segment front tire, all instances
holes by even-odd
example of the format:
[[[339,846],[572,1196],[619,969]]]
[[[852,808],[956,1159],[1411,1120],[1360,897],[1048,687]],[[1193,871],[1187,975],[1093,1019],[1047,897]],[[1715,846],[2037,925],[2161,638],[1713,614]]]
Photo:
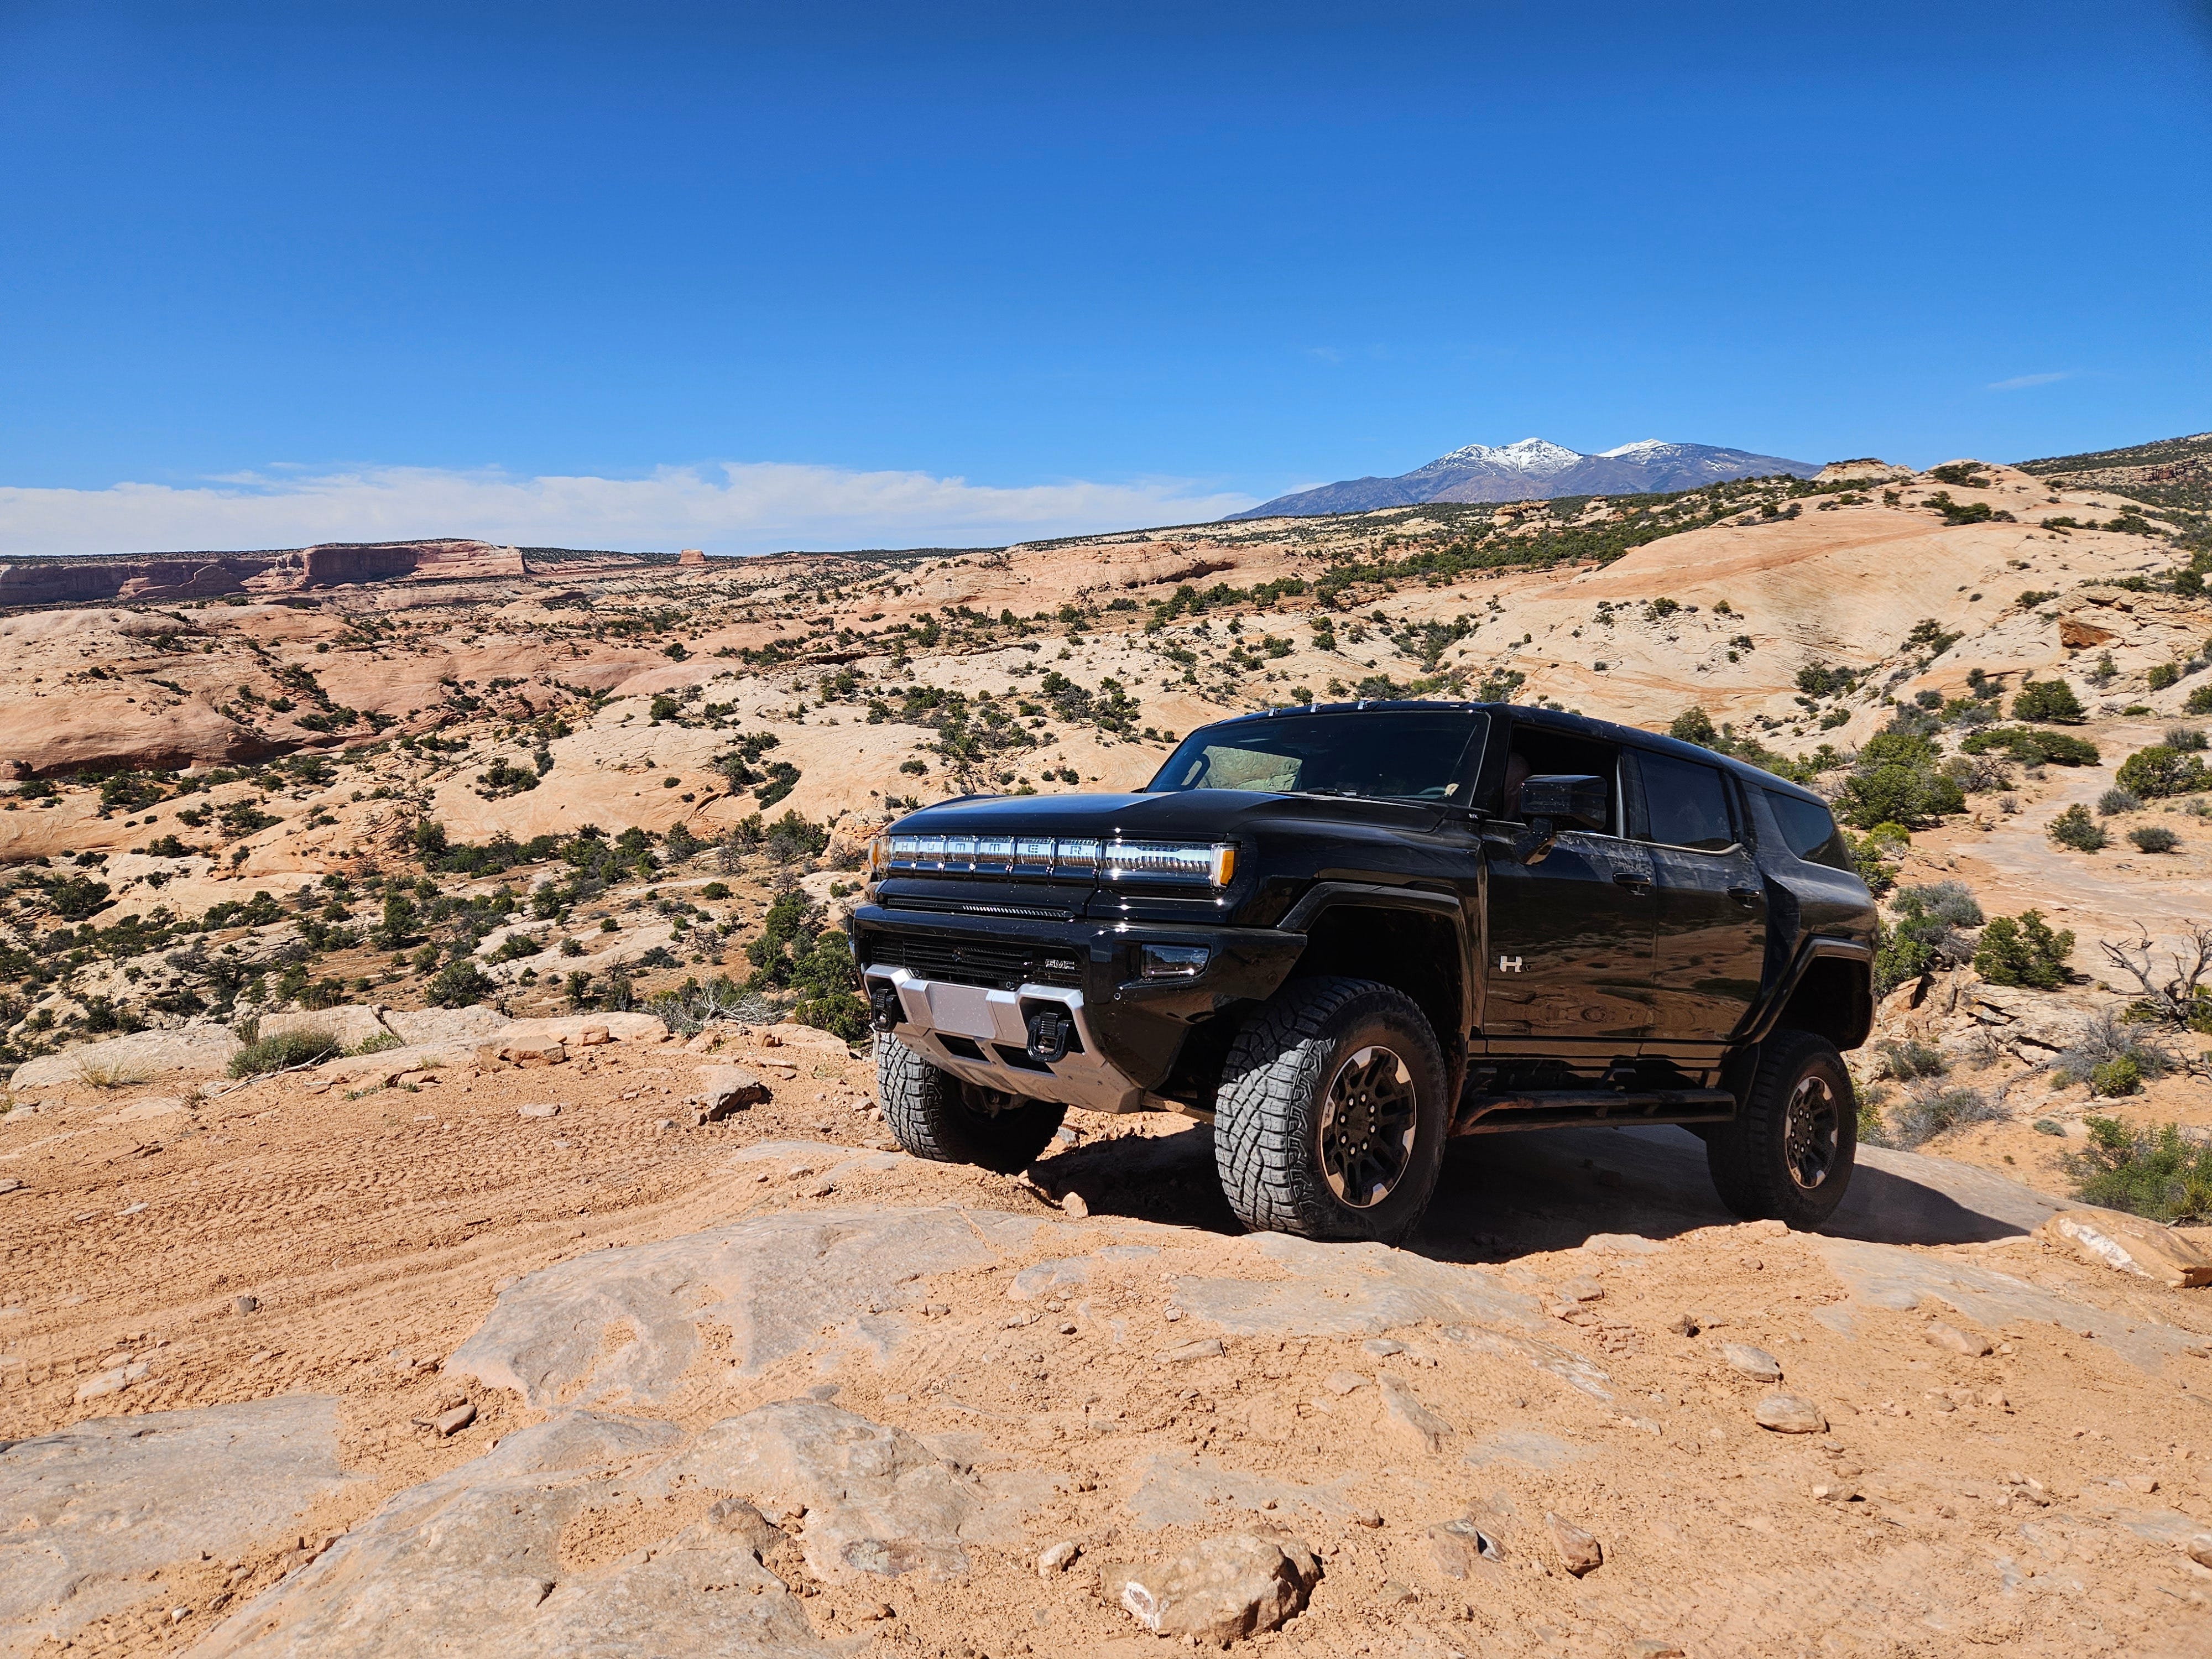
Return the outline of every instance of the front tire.
[[[1781,1219],[1794,1230],[1812,1230],[1826,1222],[1843,1200],[1855,1166],[1856,1105],[1850,1079],[1838,1052],[1830,1042],[1808,1031],[1784,1030],[1764,1042],[1750,1089],[1735,1122],[1714,1126],[1706,1137],[1709,1171],[1723,1205],[1742,1219]]]
[[[1060,1127],[1066,1109],[1060,1103],[1024,1099],[978,1088],[930,1064],[894,1036],[878,1033],[876,1041],[878,1100],[889,1124],[902,1146],[914,1156],[935,1161],[972,1164],[1001,1173],[1017,1173],[1037,1158]]]
[[[1249,1018],[1233,1042],[1217,1100],[1214,1137],[1218,1171],[1232,1209],[1247,1227],[1320,1240],[1399,1242],[1413,1230],[1430,1200],[1439,1173],[1448,1125],[1444,1067],[1434,1034],[1418,1006],[1401,992],[1380,982],[1333,977],[1294,981]]]

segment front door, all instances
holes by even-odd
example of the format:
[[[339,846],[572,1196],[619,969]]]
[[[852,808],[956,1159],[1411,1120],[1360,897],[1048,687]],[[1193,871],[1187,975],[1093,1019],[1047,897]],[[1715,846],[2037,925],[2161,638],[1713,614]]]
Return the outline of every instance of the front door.
[[[1653,1024],[1651,976],[1656,902],[1650,848],[1619,836],[1577,830],[1560,833],[1548,857],[1531,866],[1494,856],[1490,863],[1484,1033],[1492,1050],[1574,1058],[1631,1053]]]
[[[1620,748],[1578,731],[1559,730],[1516,718],[1498,808],[1507,818],[1519,818],[1518,784],[1532,775],[1588,775],[1617,781],[1605,830],[1563,830],[1547,856],[1532,866],[1493,854],[1489,864],[1484,1035],[1492,1051],[1600,1060],[1633,1054],[1653,1022],[1650,981],[1656,901],[1650,848],[1628,836],[1623,793],[1618,785]]]
[[[1642,807],[1656,890],[1656,934],[1652,972],[1654,1037],[1668,1043],[1717,1044],[1741,1025],[1759,995],[1765,954],[1767,902],[1762,875],[1745,842],[1733,789],[1720,769],[1669,755],[1638,750],[1625,757],[1640,777]]]

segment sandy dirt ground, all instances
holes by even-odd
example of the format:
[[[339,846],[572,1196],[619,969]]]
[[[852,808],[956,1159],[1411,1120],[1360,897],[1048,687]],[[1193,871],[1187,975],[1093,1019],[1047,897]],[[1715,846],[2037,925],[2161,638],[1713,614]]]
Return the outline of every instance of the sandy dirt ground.
[[[72,1653],[180,1650],[406,1489],[475,1460],[548,1409],[443,1365],[525,1276],[752,1218],[892,1214],[950,1205],[1048,1223],[1051,1236],[918,1284],[920,1338],[868,1352],[811,1342],[756,1370],[702,1352],[656,1412],[690,1430],[768,1401],[830,1394],[842,1408],[907,1429],[966,1466],[1045,1475],[1000,1544],[971,1549],[963,1574],[800,1583],[813,1631],[889,1655],[1153,1651],[1079,1568],[1039,1578],[1035,1558],[1054,1541],[1158,1553],[1245,1519],[1281,1520],[1321,1552],[1327,1569],[1307,1612],[1261,1645],[1309,1653],[2190,1653],[2212,1651],[2211,1577],[2179,1547],[2212,1522],[2203,1293],[2160,1290],[2063,1257],[2024,1235],[2036,1214],[2026,1188],[1961,1206],[1938,1194],[1945,1164],[1877,1153],[1831,1238],[1722,1218],[1686,1136],[1589,1132],[1460,1142],[1437,1211],[1400,1266],[1528,1304],[1534,1324],[1398,1313],[1329,1334],[1256,1334],[1190,1288],[1224,1280],[1355,1295],[1237,1235],[1212,1178],[1206,1129],[1173,1118],[1085,1118],[1027,1176],[1003,1177],[884,1154],[866,1062],[811,1048],[768,1103],[709,1127],[669,1127],[702,1056],[651,1042],[609,1044],[564,1066],[459,1067],[430,1086],[347,1097],[284,1076],[192,1100],[69,1089],[0,1121],[0,1169],[25,1185],[0,1200],[0,1412],[16,1438],[95,1419],[308,1394],[336,1397],[346,1486],[276,1534],[229,1557],[163,1563],[133,1603],[73,1634]],[[1770,1434],[1753,1410],[1776,1387],[1730,1364],[1726,1343],[1757,1346],[1826,1419],[1826,1433]],[[1138,1246],[1086,1281],[1013,1299],[1018,1271],[1066,1254]],[[678,1510],[616,1510],[594,1560],[618,1559],[676,1529]],[[1555,1512],[1601,1540],[1605,1565],[1577,1579],[1546,1540]],[[1468,1565],[1432,1529],[1472,1515],[1506,1553]],[[88,1382],[143,1364],[119,1394],[83,1395]],[[448,1437],[427,1425],[466,1402],[476,1419]],[[1218,1333],[1218,1355],[1158,1358]]]

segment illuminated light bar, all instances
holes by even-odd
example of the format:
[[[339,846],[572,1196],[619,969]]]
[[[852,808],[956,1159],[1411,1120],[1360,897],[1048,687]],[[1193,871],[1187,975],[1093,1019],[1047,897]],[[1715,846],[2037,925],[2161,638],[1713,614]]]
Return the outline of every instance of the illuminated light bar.
[[[1237,851],[1232,845],[1139,841],[1103,842],[1091,837],[893,835],[888,837],[883,866],[891,871],[1011,873],[1034,877],[1198,884],[1225,888],[1234,878]]]

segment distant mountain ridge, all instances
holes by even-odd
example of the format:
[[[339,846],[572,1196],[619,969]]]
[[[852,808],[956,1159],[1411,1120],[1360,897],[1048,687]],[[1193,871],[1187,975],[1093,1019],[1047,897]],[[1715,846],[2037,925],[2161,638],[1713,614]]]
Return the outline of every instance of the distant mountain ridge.
[[[1502,447],[1468,444],[1403,475],[1342,481],[1276,498],[1231,518],[1246,520],[1278,516],[1316,516],[1438,501],[1465,502],[1504,501],[1573,495],[1661,493],[1690,489],[1720,481],[1782,473],[1808,478],[1820,471],[1820,465],[1708,445],[1645,439],[1598,453],[1585,453],[1534,436]]]

